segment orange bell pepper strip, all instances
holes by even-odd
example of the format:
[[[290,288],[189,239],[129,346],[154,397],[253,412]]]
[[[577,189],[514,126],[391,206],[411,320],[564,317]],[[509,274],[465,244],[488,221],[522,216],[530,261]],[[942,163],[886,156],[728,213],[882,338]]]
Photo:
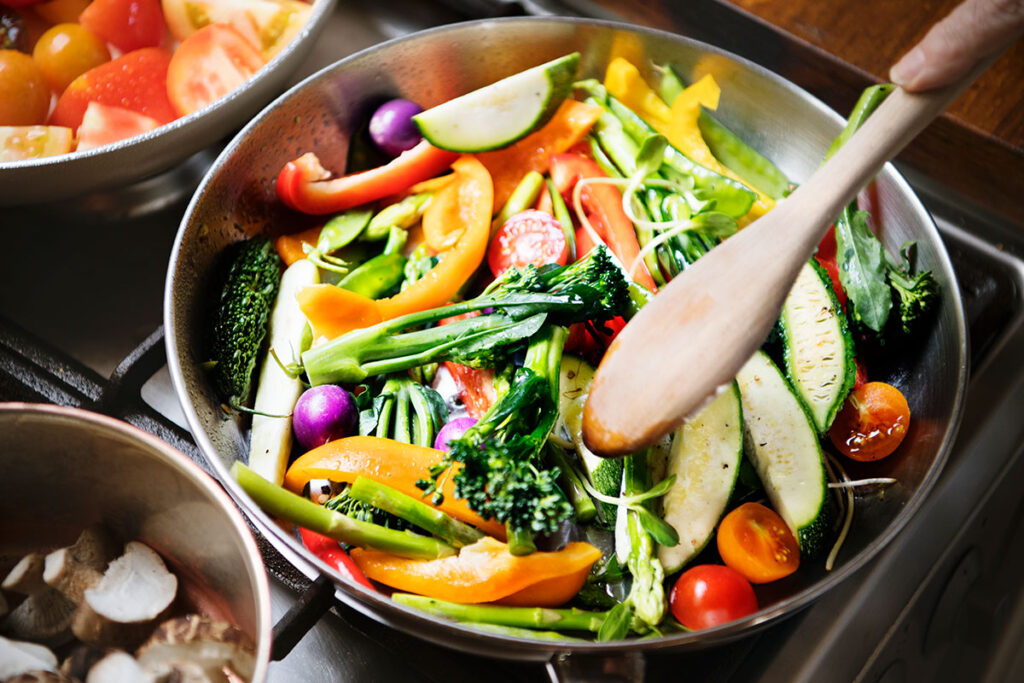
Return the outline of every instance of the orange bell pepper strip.
[[[429,497],[425,498],[422,490],[416,487],[416,481],[427,476],[429,468],[441,460],[444,454],[437,450],[377,437],[353,436],[329,442],[302,455],[290,466],[285,475],[284,487],[299,495],[310,480],[319,479],[349,483],[361,475],[387,485],[430,505]],[[446,476],[443,487],[444,501],[438,509],[489,534],[505,538],[505,526],[493,520],[485,520],[470,509],[464,500],[455,498],[452,477]]]
[[[558,552],[537,552],[517,557],[510,553],[506,544],[485,536],[475,543],[463,547],[457,555],[435,560],[411,560],[380,551],[354,548],[351,557],[367,577],[398,590],[457,603],[472,604],[500,601],[518,593],[521,600],[525,596],[533,606],[553,607],[565,603],[579,591],[591,567],[601,556],[600,550],[585,542],[571,542]]]
[[[584,137],[602,113],[601,107],[567,99],[560,106],[554,115],[543,127],[506,148],[476,155],[490,172],[494,183],[494,211],[499,211],[522,179],[530,171],[546,173],[551,155],[565,152]]]
[[[404,191],[412,185],[437,175],[446,170],[459,156],[455,153],[437,148],[425,140],[383,166],[335,178],[322,165],[315,153],[307,153],[286,164],[278,176],[276,183],[276,192],[280,200],[289,207],[304,213],[317,215],[331,213],[354,207]]]
[[[313,329],[315,343],[319,343],[333,339],[347,332],[376,324],[381,322],[380,312],[372,299],[331,284],[316,284],[303,287],[296,296],[300,309],[309,321]]]
[[[389,320],[402,315],[438,307],[450,301],[465,282],[469,280],[482,262],[487,248],[494,202],[493,187],[490,174],[485,166],[473,156],[463,156],[452,165],[457,177],[433,196],[423,216],[424,234],[431,235],[430,225],[460,226],[461,234],[451,248],[441,253],[439,263],[423,277],[393,297],[377,300],[382,320]]]
[[[297,233],[279,236],[274,243],[276,251],[286,266],[290,266],[296,261],[306,258],[307,254],[304,245],[309,245],[310,249],[314,248],[319,240],[322,225]]]
[[[622,207],[622,195],[616,187],[610,184],[596,183],[585,185],[581,191],[581,203],[595,229],[627,270],[631,270],[640,253],[640,248],[634,226]],[[550,159],[551,177],[558,191],[571,199],[572,190],[581,179],[608,177],[593,159],[578,154],[566,153],[552,155]],[[632,279],[652,292],[656,291],[657,287],[645,263],[641,261],[632,275]],[[577,244],[577,253],[582,255],[584,246]]]

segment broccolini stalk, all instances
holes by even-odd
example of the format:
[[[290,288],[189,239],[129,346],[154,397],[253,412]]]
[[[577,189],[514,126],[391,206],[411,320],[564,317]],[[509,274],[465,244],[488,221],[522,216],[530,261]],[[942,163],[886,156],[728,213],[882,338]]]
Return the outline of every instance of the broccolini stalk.
[[[454,555],[457,549],[437,539],[405,531],[399,531],[349,517],[316,504],[262,478],[240,462],[235,462],[230,472],[242,488],[262,509],[274,518],[281,519],[347,544],[384,551],[398,556],[416,559],[433,559]]]
[[[391,598],[397,603],[419,609],[426,612],[459,620],[519,628],[537,628],[561,630],[598,632],[605,619],[607,612],[592,612],[571,608],[514,607],[491,605],[461,604],[405,593],[394,593]]]
[[[348,489],[348,495],[353,499],[388,512],[425,530],[456,547],[468,545],[483,537],[483,533],[455,519],[447,514],[393,488],[366,477],[358,476]]]
[[[562,326],[586,320],[602,322],[622,313],[628,305],[629,297],[626,280],[606,248],[596,248],[578,262],[565,266],[528,267],[523,269],[509,269],[480,296],[467,301],[403,316],[366,328],[353,331],[303,353],[302,362],[312,385],[336,382],[356,383],[372,375],[398,372],[420,365],[445,360],[478,366],[493,366],[521,349],[546,321]],[[427,329],[416,329],[448,317],[493,307],[494,312]]]
[[[379,393],[368,407],[360,412],[360,434],[371,435],[432,448],[437,432],[447,420],[447,409],[442,398],[433,390],[403,375],[397,375],[387,378]]]
[[[517,371],[510,389],[497,401],[483,418],[460,438],[451,442],[446,457],[429,471],[429,477],[416,484],[440,503],[439,478],[456,463],[462,464],[453,478],[455,496],[466,500],[470,508],[486,519],[490,517],[506,524],[510,553],[527,554],[535,549],[531,536],[537,533],[553,533],[561,523],[572,515],[573,509],[557,483],[559,472],[557,468],[545,469],[539,456],[556,418],[556,400],[562,349],[568,334],[565,328],[548,324],[532,339],[526,355],[526,365]]]
[[[627,566],[632,576],[632,586],[626,601],[632,605],[636,617],[650,626],[657,626],[664,618],[666,606],[664,590],[664,570],[656,554],[655,542],[642,523],[642,512],[628,508],[625,521],[630,545],[627,558]],[[641,493],[648,489],[648,453],[644,451],[627,457],[624,463],[623,492],[627,496]]]

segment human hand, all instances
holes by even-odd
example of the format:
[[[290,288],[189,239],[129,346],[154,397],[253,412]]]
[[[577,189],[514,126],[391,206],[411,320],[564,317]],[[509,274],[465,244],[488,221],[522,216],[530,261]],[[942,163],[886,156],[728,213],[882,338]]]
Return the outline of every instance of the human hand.
[[[889,78],[909,92],[922,91],[949,84],[964,75],[983,58],[1008,47],[1024,33],[1024,0],[965,0],[946,17],[932,27],[923,39],[891,68]]]

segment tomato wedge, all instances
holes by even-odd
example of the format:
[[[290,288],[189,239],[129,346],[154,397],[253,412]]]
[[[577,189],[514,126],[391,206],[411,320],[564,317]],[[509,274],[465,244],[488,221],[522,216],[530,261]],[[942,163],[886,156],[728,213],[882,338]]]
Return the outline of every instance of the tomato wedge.
[[[168,67],[167,90],[171,103],[179,116],[185,116],[210,104],[241,86],[263,66],[264,60],[256,48],[231,26],[223,24],[210,24],[185,39],[175,52]]]
[[[800,562],[800,554],[797,540],[788,526],[777,513],[761,504],[750,502],[742,505],[728,513],[721,521],[716,537],[719,553],[726,565],[737,571],[752,583],[768,583],[788,576],[796,571]]]
[[[910,421],[910,409],[905,397],[897,388],[882,382],[869,382],[852,390],[829,431],[830,440],[838,450],[851,459],[864,462],[878,460],[894,453],[906,435]]]
[[[105,145],[152,130],[160,125],[155,119],[125,108],[94,102],[90,102],[87,108],[78,131],[78,140],[77,151],[84,151]]]
[[[672,589],[670,597],[670,608],[674,617],[685,627],[694,630],[709,628],[735,620],[756,612],[758,608],[756,597],[751,585],[741,574],[728,566],[718,565],[697,565],[682,574]]]
[[[488,264],[493,274],[498,277],[510,267],[521,268],[531,264],[538,267],[553,263],[564,266],[568,259],[568,244],[560,223],[550,214],[537,210],[526,210],[511,216],[496,233],[491,241],[488,253]]]

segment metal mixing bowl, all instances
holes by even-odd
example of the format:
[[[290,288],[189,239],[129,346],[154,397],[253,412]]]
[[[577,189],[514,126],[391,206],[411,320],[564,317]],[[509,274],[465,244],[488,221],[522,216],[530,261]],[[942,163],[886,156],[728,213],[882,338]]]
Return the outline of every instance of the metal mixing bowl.
[[[0,554],[12,556],[72,544],[80,531],[91,523],[101,522],[123,540],[140,540],[159,552],[177,576],[187,601],[210,616],[232,622],[251,637],[256,646],[254,682],[264,681],[268,671],[272,629],[269,587],[259,551],[241,515],[218,484],[189,459],[159,439],[115,419],[82,410],[51,405],[0,403],[0,459],[3,473],[0,482]]]
[[[335,0],[316,0],[306,24],[281,52],[239,88],[207,107],[146,133],[92,150],[23,161],[0,163],[0,206],[7,206],[64,200],[88,193],[112,189],[145,179],[179,164],[193,154],[214,144],[240,127],[282,90],[290,77],[307,56],[334,8]]]
[[[487,655],[539,660],[564,652],[614,656],[659,648],[698,648],[745,636],[809,604],[872,558],[906,524],[939,475],[958,425],[966,377],[966,345],[964,317],[951,264],[930,217],[901,176],[889,165],[881,172],[870,195],[886,247],[895,253],[906,240],[918,240],[920,266],[933,270],[944,291],[940,312],[913,349],[892,356],[890,366],[872,368],[873,375],[903,388],[916,419],[899,453],[869,468],[850,467],[851,475],[892,476],[900,481],[882,494],[862,493],[854,526],[832,572],[825,571],[822,561],[809,562],[793,577],[759,588],[760,612],[710,630],[609,643],[587,642],[569,645],[487,634],[392,604],[386,597],[345,582],[260,511],[227,474],[233,461],[248,459],[245,419],[226,419],[201,363],[207,359],[204,342],[211,283],[218,258],[229,244],[250,236],[295,231],[313,223],[277,202],[273,182],[286,161],[314,150],[328,169],[343,171],[350,134],[383,98],[402,96],[429,107],[515,72],[575,50],[582,52],[581,77],[602,77],[610,57],[621,55],[648,71],[652,64],[673,64],[691,81],[710,72],[723,88],[717,116],[797,182],[813,173],[844,119],[799,88],[767,70],[715,48],[671,34],[596,21],[568,19],[502,19],[443,27],[367,49],[314,75],[281,97],[243,130],[217,160],[194,197],[182,223],[170,263],[165,294],[165,326],[170,372],[193,434],[225,485],[285,556],[310,577],[324,571],[338,582],[340,598],[376,619],[441,644]]]

